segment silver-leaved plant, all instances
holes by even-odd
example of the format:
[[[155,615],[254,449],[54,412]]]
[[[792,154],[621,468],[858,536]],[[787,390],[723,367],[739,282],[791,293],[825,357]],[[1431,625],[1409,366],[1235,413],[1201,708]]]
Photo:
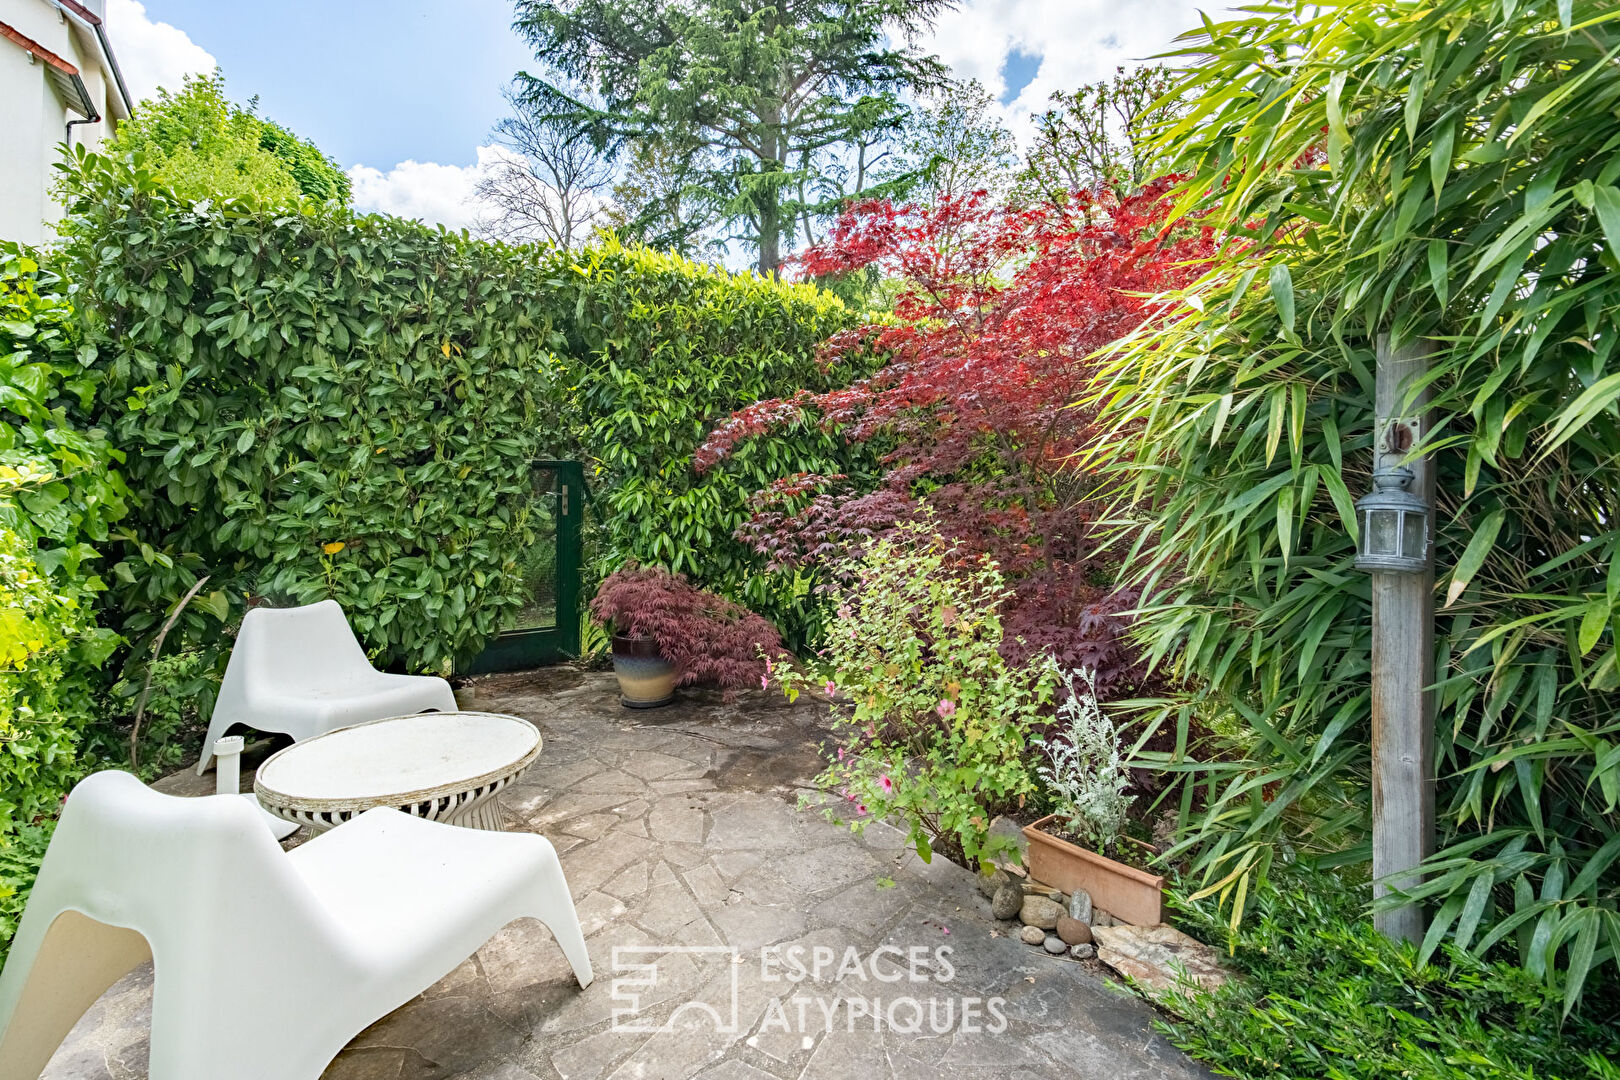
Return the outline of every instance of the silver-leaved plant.
[[[1124,829],[1134,796],[1124,794],[1131,780],[1121,754],[1116,728],[1096,700],[1094,672],[1084,668],[1062,674],[1068,697],[1056,709],[1059,726],[1054,738],[1034,740],[1043,750],[1049,761],[1036,769],[1053,796],[1056,814],[1067,819],[1069,832],[1088,847],[1101,852],[1112,846]]]

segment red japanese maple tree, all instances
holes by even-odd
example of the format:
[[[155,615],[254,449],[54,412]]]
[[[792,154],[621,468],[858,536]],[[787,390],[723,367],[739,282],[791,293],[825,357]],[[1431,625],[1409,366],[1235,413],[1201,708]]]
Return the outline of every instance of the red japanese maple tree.
[[[738,412],[716,428],[697,453],[698,469],[712,468],[743,441],[779,425],[812,419],[855,440],[883,440],[887,471],[876,491],[852,491],[841,477],[788,476],[760,494],[742,536],[776,565],[809,565],[846,552],[927,508],[940,531],[996,558],[1017,591],[1004,616],[1013,655],[1048,649],[1063,666],[1094,668],[1104,690],[1135,682],[1136,659],[1123,643],[1121,613],[1136,598],[1113,591],[1113,556],[1096,552],[1094,479],[1075,461],[1098,437],[1093,411],[1080,404],[1095,373],[1094,352],[1140,325],[1154,308],[1154,296],[1191,281],[1216,244],[1209,228],[1165,225],[1175,178],[1167,175],[1125,199],[1077,192],[1066,204],[1019,207],[992,203],[983,193],[924,206],[868,201],[845,213],[825,241],[800,257],[799,270],[813,279],[875,269],[900,283],[892,319],[845,332],[824,343],[822,360],[832,366],[875,348],[890,358],[875,374],[841,390],[761,402]]]

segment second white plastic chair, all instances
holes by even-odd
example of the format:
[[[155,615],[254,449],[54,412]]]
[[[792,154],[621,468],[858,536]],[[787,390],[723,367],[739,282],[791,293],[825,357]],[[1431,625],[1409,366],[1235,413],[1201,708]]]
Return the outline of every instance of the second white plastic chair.
[[[118,978],[151,956],[154,966],[149,1075],[155,1080],[313,1080],[357,1033],[445,976],[508,922],[528,915],[549,926],[582,988],[594,977],[578,920],[555,850],[542,836],[461,829],[378,807],[288,853],[281,851],[249,803],[233,796],[178,798],[153,792],[128,773],[102,771],[81,782],[67,801],[0,978],[0,1078],[34,1080],[82,1013]]]
[[[448,683],[441,678],[383,673],[372,667],[336,600],[326,600],[310,605],[285,609],[255,608],[245,615],[220,688],[197,770],[200,776],[211,765],[213,743],[237,725],[290,735],[298,741],[342,726],[399,715],[435,710],[455,711],[455,696]]]

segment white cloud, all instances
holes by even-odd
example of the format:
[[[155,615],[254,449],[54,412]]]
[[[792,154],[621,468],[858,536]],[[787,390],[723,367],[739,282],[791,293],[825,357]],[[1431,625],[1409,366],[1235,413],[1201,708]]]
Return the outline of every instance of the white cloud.
[[[166,22],[154,22],[148,17],[144,5],[136,0],[106,0],[106,23],[108,35],[131,94],[137,102],[153,95],[159,86],[174,90],[178,89],[185,74],[210,72],[218,65],[214,56],[191,40],[185,32]]]
[[[490,143],[477,148],[477,162],[467,167],[409,160],[396,164],[386,172],[370,166],[356,165],[348,169],[355,207],[365,211],[378,211],[457,229],[472,227],[481,208],[474,195],[474,189],[481,174],[503,156],[511,156],[509,150]]]
[[[1181,0],[972,0],[940,18],[933,34],[918,43],[926,50],[938,54],[959,79],[977,78],[998,101],[1008,90],[1001,73],[1008,54],[1015,49],[1042,59],[1035,76],[1004,109],[1004,119],[1021,140],[1031,132],[1031,117],[1045,110],[1050,93],[1110,77],[1118,66],[1132,67],[1171,48],[1176,36],[1199,25],[1198,9],[1216,11],[1223,5]]]

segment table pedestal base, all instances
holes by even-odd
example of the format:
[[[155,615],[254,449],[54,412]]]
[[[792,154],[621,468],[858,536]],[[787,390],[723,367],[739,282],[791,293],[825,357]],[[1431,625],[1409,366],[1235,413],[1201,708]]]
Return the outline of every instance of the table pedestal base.
[[[376,804],[392,806],[408,814],[453,825],[490,831],[506,831],[506,817],[496,795],[516,777],[509,776],[471,790],[420,802],[401,804],[381,801]],[[324,810],[305,810],[269,805],[265,809],[283,820],[310,827],[315,833],[324,832],[374,807],[335,808]]]

